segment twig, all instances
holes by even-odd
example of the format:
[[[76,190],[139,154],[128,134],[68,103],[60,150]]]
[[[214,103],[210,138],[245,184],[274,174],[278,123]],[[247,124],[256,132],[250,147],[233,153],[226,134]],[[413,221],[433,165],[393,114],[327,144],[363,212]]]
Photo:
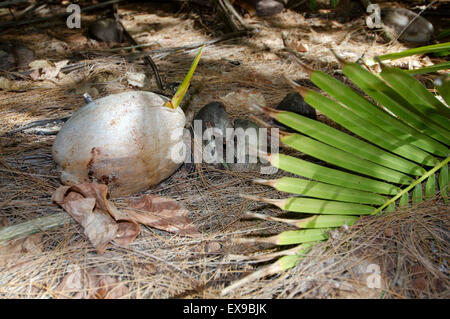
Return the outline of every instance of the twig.
[[[43,126],[52,123],[63,122],[67,121],[70,117],[69,115],[68,117],[66,117],[51,119],[42,120],[34,121],[21,127],[7,132],[3,134],[3,136],[7,136],[35,127]]]
[[[251,28],[245,23],[243,19],[230,3],[229,0],[220,0],[218,1],[222,1],[225,6],[231,13],[239,22],[245,29],[250,30]]]
[[[0,8],[7,7],[11,6],[12,5],[28,2],[30,1],[28,0],[9,0],[11,1],[6,1],[0,2]]]
[[[243,31],[231,32],[215,39],[209,40],[204,42],[196,43],[188,45],[176,47],[166,48],[162,48],[144,52],[137,53],[133,53],[126,55],[131,59],[135,59],[147,55],[151,54],[158,55],[155,57],[159,58],[163,57],[171,53],[178,51],[183,51],[194,50],[202,46],[208,46],[216,43],[225,41],[230,39],[252,34],[252,30],[245,30]]]
[[[217,7],[224,17],[228,25],[231,29],[234,33],[235,32],[239,31],[239,28],[233,20],[229,15],[223,3],[219,0],[215,0],[216,5]]]
[[[23,238],[33,234],[49,230],[53,228],[74,223],[75,221],[70,215],[65,212],[54,214],[49,216],[41,217],[25,222],[16,225],[8,226],[4,227],[0,229],[0,246],[6,244],[8,241],[19,238]]]
[[[289,4],[288,8],[291,9],[297,8],[298,7],[303,4],[307,2],[309,0],[301,0],[297,2],[292,3],[294,4]]]

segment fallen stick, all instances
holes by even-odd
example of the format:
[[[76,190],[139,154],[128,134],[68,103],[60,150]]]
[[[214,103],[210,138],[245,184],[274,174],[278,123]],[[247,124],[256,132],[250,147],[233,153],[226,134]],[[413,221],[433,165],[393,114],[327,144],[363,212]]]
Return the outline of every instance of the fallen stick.
[[[0,246],[5,244],[9,241],[14,239],[23,238],[36,233],[47,231],[53,228],[59,227],[64,225],[68,225],[76,222],[70,215],[65,212],[49,215],[48,216],[36,218],[32,220],[18,224],[4,227],[0,229]]]
[[[194,50],[200,47],[205,46],[209,46],[213,44],[225,41],[230,39],[252,34],[254,32],[251,30],[245,30],[243,31],[232,32],[222,36],[218,38],[202,42],[183,46],[166,48],[162,48],[144,52],[133,53],[126,55],[128,58],[133,59],[139,58],[146,55],[155,55],[154,58],[161,58],[166,56],[171,53],[178,51]]]
[[[65,122],[71,117],[70,116],[66,117],[59,118],[40,120],[34,121],[19,128],[15,129],[14,129],[3,134],[2,136],[9,136],[19,132],[21,132],[28,129],[41,126],[45,126],[48,124],[58,124],[61,122]],[[52,135],[54,134],[50,134],[48,135]]]
[[[29,0],[9,0],[11,1],[6,1],[0,2],[0,8],[12,6],[11,5],[19,4],[27,2],[29,2]]]

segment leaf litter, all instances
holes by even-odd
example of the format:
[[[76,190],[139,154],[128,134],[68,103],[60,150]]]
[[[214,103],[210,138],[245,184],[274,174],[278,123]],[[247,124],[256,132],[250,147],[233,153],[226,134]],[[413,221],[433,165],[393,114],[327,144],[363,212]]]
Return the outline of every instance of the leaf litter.
[[[131,201],[128,208],[120,210],[112,202],[107,199],[107,185],[92,183],[85,183],[72,186],[60,186],[52,196],[52,200],[63,208],[83,227],[84,233],[99,254],[104,253],[109,242],[113,241],[120,246],[128,246],[139,234],[141,230],[139,224],[153,227],[183,236],[200,237],[201,235],[189,219],[187,210],[181,204],[170,198],[165,198],[152,195],[145,195],[141,198]]]

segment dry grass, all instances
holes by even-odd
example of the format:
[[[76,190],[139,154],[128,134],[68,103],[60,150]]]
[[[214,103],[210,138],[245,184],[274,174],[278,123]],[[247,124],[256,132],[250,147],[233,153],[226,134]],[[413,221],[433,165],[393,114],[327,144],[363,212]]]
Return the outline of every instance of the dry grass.
[[[72,224],[41,234],[35,245],[29,245],[19,259],[13,259],[0,263],[0,296],[4,298],[45,298],[62,297],[54,290],[74,264],[86,270],[96,267],[116,277],[128,286],[131,298],[167,298],[172,297],[219,298],[221,289],[255,269],[257,265],[244,262],[230,262],[226,256],[231,253],[243,255],[268,246],[230,245],[230,238],[250,234],[270,234],[285,230],[285,226],[270,222],[242,220],[243,211],[257,209],[266,214],[279,215],[279,209],[254,203],[238,197],[241,193],[262,195],[275,198],[284,196],[268,188],[251,184],[250,180],[261,176],[256,172],[235,173],[202,166],[200,171],[190,173],[182,169],[167,180],[144,193],[171,196],[186,206],[194,223],[204,235],[202,239],[183,238],[147,227],[131,246],[126,248],[111,245],[105,254],[97,255],[83,235],[79,226]],[[283,274],[253,282],[228,297],[256,298],[342,297],[449,297],[448,266],[448,206],[434,200],[416,208],[362,220],[349,233],[341,232],[341,238],[318,246],[293,269]],[[84,104],[81,93],[88,92],[95,98],[130,89],[124,77],[125,72],[145,70],[144,66],[121,55],[102,53],[72,59],[71,63],[83,61],[84,67],[68,72],[54,83],[21,92],[0,91],[0,215],[11,225],[62,211],[50,199],[53,192],[60,184],[51,154],[54,136],[41,136],[26,131],[7,136],[2,134],[31,121],[68,116]],[[288,12],[268,20],[249,18],[248,23],[258,25],[259,31],[255,36],[228,40],[206,48],[192,83],[197,92],[192,98],[191,107],[195,110],[234,91],[245,89],[263,94],[268,106],[275,106],[291,90],[281,77],[283,73],[310,84],[284,49],[280,31],[287,31],[289,39],[308,45],[308,51],[303,54],[303,60],[312,67],[338,74],[338,66],[328,49],[333,46],[342,57],[354,61],[364,54],[386,53],[387,46],[376,41],[375,34],[361,28],[363,21],[358,19],[350,25],[342,25],[321,19],[306,20],[300,13]],[[122,7],[124,23],[140,43],[156,43],[154,48],[179,46],[210,40],[223,26],[217,24],[214,16],[191,13],[183,10],[174,15],[169,9],[154,10],[151,4]],[[41,56],[60,61],[86,48],[86,39],[62,27],[54,28],[51,33],[29,27],[27,36],[19,36],[16,30],[6,30],[3,39],[18,38],[27,42]],[[193,56],[193,51],[180,50],[155,59],[165,83],[182,80]],[[379,290],[365,288],[363,271],[357,269],[359,264],[366,267],[368,262],[379,264],[386,291],[381,295]],[[238,105],[226,105],[231,118],[248,117],[248,112]],[[416,57],[396,61],[402,66],[424,62]],[[390,51],[402,50],[403,46],[397,43]],[[154,89],[154,79],[147,86]],[[119,207],[122,199],[115,199]],[[370,254],[370,260],[362,261]]]

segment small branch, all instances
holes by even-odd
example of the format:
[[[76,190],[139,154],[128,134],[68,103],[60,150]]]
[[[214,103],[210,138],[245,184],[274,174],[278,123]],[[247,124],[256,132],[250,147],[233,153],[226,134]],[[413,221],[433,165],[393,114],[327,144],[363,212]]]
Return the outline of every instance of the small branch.
[[[239,31],[239,28],[230,16],[228,12],[227,11],[225,6],[221,0],[215,0],[217,8],[221,13],[224,18],[225,18],[226,22],[233,32],[235,32]]]
[[[42,120],[34,121],[19,128],[7,132],[2,136],[7,136],[12,135],[16,133],[21,132],[28,129],[41,126],[44,126],[51,123],[63,122],[67,121],[70,117],[71,116],[67,117],[66,117],[51,119]]]
[[[130,59],[135,59],[143,56],[152,54],[156,56],[157,58],[161,58],[166,56],[177,51],[185,51],[194,50],[200,47],[204,46],[208,46],[216,43],[225,41],[230,39],[252,34],[252,31],[246,30],[242,31],[232,32],[215,39],[183,46],[167,48],[162,48],[149,51],[136,53],[132,53],[127,55]]]
[[[25,222],[16,225],[8,226],[0,228],[0,246],[6,244],[8,241],[19,238],[23,238],[33,234],[50,230],[50,229],[70,224],[76,222],[70,215],[65,212],[61,213],[53,214],[49,216],[41,217]]]
[[[230,3],[229,0],[221,0],[225,6],[238,21],[244,28],[244,29],[248,30],[252,29],[245,23],[243,19],[240,15]]]
[[[9,0],[11,1],[6,1],[0,2],[0,8],[8,7],[12,5],[24,3],[29,2],[29,0]]]

